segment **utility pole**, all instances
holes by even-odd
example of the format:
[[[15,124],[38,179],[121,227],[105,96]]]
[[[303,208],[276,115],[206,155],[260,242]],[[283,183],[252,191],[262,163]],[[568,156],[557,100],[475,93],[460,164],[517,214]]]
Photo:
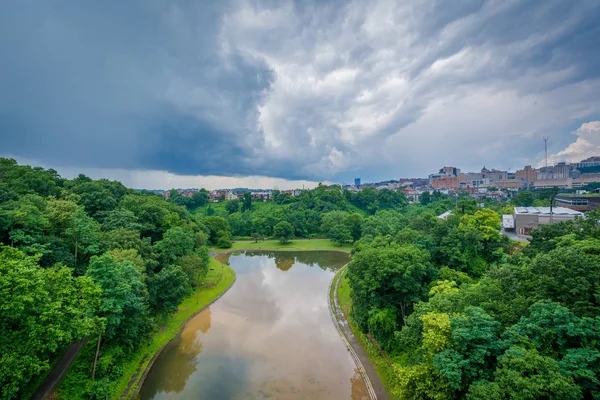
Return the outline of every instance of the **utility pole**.
[[[548,160],[547,145],[548,137],[544,137],[543,140],[544,140],[545,148],[545,166],[547,169],[548,165]]]
[[[550,225],[553,224],[553,206],[554,194],[552,191],[550,194]]]

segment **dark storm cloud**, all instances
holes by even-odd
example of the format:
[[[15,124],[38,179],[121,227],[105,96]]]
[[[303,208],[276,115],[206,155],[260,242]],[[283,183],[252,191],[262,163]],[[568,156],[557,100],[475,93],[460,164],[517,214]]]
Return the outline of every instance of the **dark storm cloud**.
[[[164,170],[178,174],[253,175],[317,179],[346,179],[360,172],[372,176],[424,175],[449,162],[465,169],[483,165],[515,168],[537,161],[541,136],[551,136],[551,150],[561,150],[573,137],[568,131],[600,115],[600,3],[596,1],[430,1],[322,2],[238,1],[216,2],[170,1],[85,2],[81,1],[3,2],[0,8],[0,154],[12,154],[49,164],[85,167]]]

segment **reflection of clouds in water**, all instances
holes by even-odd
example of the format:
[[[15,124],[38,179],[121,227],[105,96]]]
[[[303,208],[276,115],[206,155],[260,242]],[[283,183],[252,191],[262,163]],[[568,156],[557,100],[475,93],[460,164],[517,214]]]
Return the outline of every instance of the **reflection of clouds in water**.
[[[267,285],[264,279],[263,270],[272,268],[272,262],[266,258],[250,259],[243,257],[231,257],[231,264],[239,275],[233,288],[219,305],[228,307],[240,315],[253,321],[262,321],[266,322],[276,320],[280,318],[282,312],[281,307],[273,295],[272,288]]]
[[[354,379],[354,363],[340,339],[330,318],[327,303],[327,290],[332,274],[331,270],[307,266],[292,254],[271,253],[248,256],[231,256],[229,260],[237,275],[237,281],[230,291],[210,309],[208,325],[200,319],[191,321],[179,337],[188,342],[201,344],[202,352],[196,355],[195,371],[186,373],[183,379],[184,390],[172,396],[157,396],[157,398],[206,398],[212,399],[233,398],[258,398],[267,397],[292,399],[315,398],[319,399],[346,398],[360,399],[352,393],[360,393],[361,380]],[[295,260],[294,267],[287,270],[277,269],[286,260]],[[341,254],[334,254],[337,258],[336,266],[345,264],[348,258]],[[183,360],[188,349],[185,345],[175,352]],[[174,365],[172,372],[179,373]],[[209,328],[201,334],[202,327]],[[177,385],[171,385],[174,393]],[[197,349],[191,346],[190,353]],[[316,256],[326,256],[324,252]]]

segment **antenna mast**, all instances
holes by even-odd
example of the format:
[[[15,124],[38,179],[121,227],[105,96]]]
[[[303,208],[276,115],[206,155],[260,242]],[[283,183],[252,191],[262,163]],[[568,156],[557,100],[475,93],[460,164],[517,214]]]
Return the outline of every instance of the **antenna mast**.
[[[547,169],[548,165],[548,161],[547,146],[548,137],[544,137],[543,140],[544,140],[545,152],[545,166]]]

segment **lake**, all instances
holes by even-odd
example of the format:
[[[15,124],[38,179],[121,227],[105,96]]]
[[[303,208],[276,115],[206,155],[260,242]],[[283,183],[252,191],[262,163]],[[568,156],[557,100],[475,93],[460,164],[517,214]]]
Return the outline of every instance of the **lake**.
[[[328,285],[335,272],[350,260],[346,253],[322,251],[275,252],[271,250],[219,255],[221,261],[228,262],[238,276],[232,288],[214,304],[191,319],[179,335],[167,345],[152,367],[140,392],[141,399],[357,399],[369,399],[367,390],[348,351],[337,333],[328,309]]]

